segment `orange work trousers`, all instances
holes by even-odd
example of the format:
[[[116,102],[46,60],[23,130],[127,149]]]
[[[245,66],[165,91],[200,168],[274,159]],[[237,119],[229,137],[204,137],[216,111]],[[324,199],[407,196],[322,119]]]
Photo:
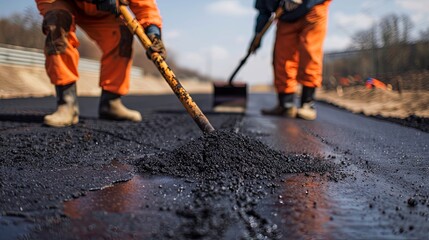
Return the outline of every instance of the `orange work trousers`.
[[[274,50],[274,57],[273,61],[274,71],[274,82],[277,93],[284,93],[288,94],[295,93],[299,82],[304,86],[309,87],[320,87],[322,82],[323,58],[323,45],[326,34],[327,28],[328,7],[331,1],[329,0],[321,4],[315,6],[303,17],[294,22],[287,22],[279,21],[277,24],[277,29]]]
[[[81,1],[59,0],[54,1],[38,0],[37,5],[40,12],[44,16],[43,25],[43,31],[46,36],[45,52],[46,58],[45,67],[52,84],[57,85],[65,85],[73,83],[77,81],[79,77],[78,69],[79,53],[77,49],[79,44],[76,34],[76,25],[82,28],[90,38],[94,40],[102,52],[100,75],[100,80],[99,84],[102,89],[116,94],[123,95],[127,94],[129,90],[130,80],[130,74],[132,63],[132,47],[133,35],[122,22],[121,19],[107,12],[97,10],[95,5]]]

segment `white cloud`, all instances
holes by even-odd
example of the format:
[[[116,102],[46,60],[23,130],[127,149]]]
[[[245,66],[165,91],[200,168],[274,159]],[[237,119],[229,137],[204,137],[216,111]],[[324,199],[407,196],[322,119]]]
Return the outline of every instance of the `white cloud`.
[[[324,47],[325,51],[336,51],[343,50],[351,44],[351,39],[348,37],[343,36],[339,35],[328,35],[325,40],[325,42]]]
[[[429,22],[429,1],[422,1],[424,0],[418,1],[414,1],[396,0],[395,3],[397,5],[401,8],[410,12],[410,16],[414,23],[422,23],[426,26]]]
[[[410,0],[396,0],[395,3],[396,4],[402,8],[409,10],[413,11],[411,12],[424,13],[429,14],[429,1],[425,1],[421,0],[422,1]]]
[[[375,22],[376,20],[372,17],[369,15],[361,13],[351,14],[347,14],[343,12],[338,12],[333,15],[333,23],[337,25],[339,27],[345,32],[350,35],[350,34],[355,32],[358,30],[362,30],[370,28]]]
[[[207,5],[206,10],[211,13],[219,14],[220,15],[237,16],[241,16],[254,15],[254,9],[250,6],[252,5],[246,6],[244,6],[239,3],[239,1],[233,0],[220,0],[211,3]]]

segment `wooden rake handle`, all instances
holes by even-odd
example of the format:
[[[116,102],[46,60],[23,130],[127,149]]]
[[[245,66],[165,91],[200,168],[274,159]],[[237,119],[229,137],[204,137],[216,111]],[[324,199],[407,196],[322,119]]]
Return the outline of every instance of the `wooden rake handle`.
[[[201,110],[193,100],[187,91],[183,87],[173,72],[162,57],[156,52],[151,53],[151,59],[158,69],[171,88],[193,119],[204,133],[209,133],[215,131],[214,128],[206,117]],[[121,5],[119,7],[119,11],[122,16],[124,21],[128,27],[131,32],[136,35],[146,50],[147,51],[153,43],[151,41],[145,33],[144,29],[139,23],[130,10],[127,6]]]

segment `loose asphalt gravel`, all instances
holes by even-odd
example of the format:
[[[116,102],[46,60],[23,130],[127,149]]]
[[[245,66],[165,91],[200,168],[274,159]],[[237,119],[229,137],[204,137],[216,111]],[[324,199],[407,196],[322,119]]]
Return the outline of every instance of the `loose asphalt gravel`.
[[[58,129],[42,126],[43,116],[55,108],[54,98],[0,100],[0,235],[1,239],[274,239],[429,239],[429,225],[429,134],[420,130],[401,126],[387,121],[355,115],[325,104],[318,104],[319,114],[317,121],[310,122],[302,120],[260,116],[259,108],[274,105],[274,95],[251,95],[246,115],[217,114],[210,111],[211,98],[207,95],[193,96],[217,130],[211,134],[203,134],[183,109],[174,95],[156,96],[125,97],[123,102],[143,113],[144,119],[141,123],[134,123],[99,120],[96,115],[98,98],[80,98],[81,120],[77,126]]]

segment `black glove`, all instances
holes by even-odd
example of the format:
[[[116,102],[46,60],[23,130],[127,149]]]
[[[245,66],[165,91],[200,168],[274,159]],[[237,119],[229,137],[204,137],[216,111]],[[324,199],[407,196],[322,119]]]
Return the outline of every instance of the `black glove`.
[[[129,5],[129,1],[127,0],[98,0],[96,3],[97,10],[110,12],[113,14],[118,15],[119,13],[118,9],[119,5]]]
[[[163,43],[161,39],[161,29],[157,26],[152,24],[145,28],[145,32],[148,37],[151,41],[152,45],[146,52],[148,58],[151,59],[151,56],[153,52],[159,53],[165,60],[167,56],[166,50]]]
[[[161,39],[160,35],[154,34],[150,34],[152,35],[148,35],[149,39],[151,40],[152,44],[148,50],[146,52],[148,58],[151,59],[151,57],[152,53],[156,52],[160,54],[160,56],[164,58],[165,60],[167,57],[167,53],[164,45]]]

